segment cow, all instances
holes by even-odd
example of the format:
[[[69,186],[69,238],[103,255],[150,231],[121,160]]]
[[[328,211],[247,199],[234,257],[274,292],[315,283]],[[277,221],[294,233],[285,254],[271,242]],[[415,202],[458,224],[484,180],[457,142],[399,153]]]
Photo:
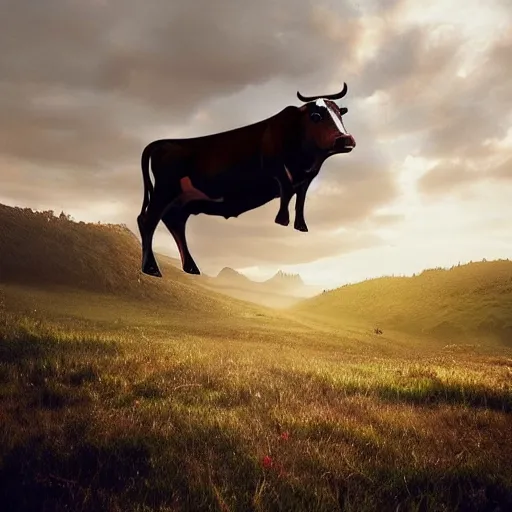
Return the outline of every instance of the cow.
[[[345,130],[342,118],[349,110],[345,107],[340,107],[334,102],[346,95],[348,88],[345,82],[341,92],[329,95],[305,97],[297,90],[297,98],[304,103],[301,107],[288,106],[278,113],[264,120],[228,131],[188,139],[159,139],[148,144],[142,152],[141,161],[144,191],[142,207],[137,219],[142,245],[142,272],[153,277],[162,277],[152,249],[153,236],[158,223],[162,220],[176,242],[180,254],[183,271],[190,274],[201,274],[189,251],[185,233],[186,223],[190,215],[202,214],[232,218],[259,207],[280,197],[279,209],[274,222],[285,227],[289,224],[289,203],[296,194],[294,228],[302,232],[308,231],[304,216],[306,193],[311,182],[317,176],[324,161],[332,155],[351,152],[356,146],[354,137]],[[155,184],[150,179],[150,162]]]

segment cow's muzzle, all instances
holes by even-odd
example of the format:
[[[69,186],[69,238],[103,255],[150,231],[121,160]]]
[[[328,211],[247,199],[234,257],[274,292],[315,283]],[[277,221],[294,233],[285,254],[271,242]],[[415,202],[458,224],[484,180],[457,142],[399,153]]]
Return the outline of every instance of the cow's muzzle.
[[[334,146],[335,151],[345,153],[352,151],[356,147],[356,143],[354,137],[349,134],[344,134],[336,139]]]

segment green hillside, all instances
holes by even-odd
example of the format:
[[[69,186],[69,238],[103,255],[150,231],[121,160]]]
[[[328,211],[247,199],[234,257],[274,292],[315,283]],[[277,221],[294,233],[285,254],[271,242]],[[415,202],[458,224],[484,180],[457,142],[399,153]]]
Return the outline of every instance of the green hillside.
[[[512,344],[512,262],[508,260],[475,262],[446,269],[431,269],[411,277],[386,277],[368,280],[357,284],[344,286],[304,301],[293,308],[294,312],[319,316],[327,320],[344,322],[348,320],[360,321],[382,329],[390,328],[407,332],[428,334],[439,338],[484,337],[497,337]]]

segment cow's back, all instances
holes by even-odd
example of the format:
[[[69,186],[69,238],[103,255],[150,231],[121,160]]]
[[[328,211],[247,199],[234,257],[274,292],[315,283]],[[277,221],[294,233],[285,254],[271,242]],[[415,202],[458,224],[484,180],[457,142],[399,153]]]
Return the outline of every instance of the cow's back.
[[[268,129],[274,124],[279,123],[280,119],[284,116],[286,111],[294,107],[287,107],[280,112],[268,118],[258,122],[226,131],[193,138],[168,140],[173,147],[174,155],[187,155],[197,170],[205,175],[214,176],[225,171],[231,167],[260,154],[263,150],[265,132],[270,133]]]
[[[189,140],[187,144],[191,150],[194,170],[206,177],[214,177],[226,173],[230,174],[231,169],[241,166],[260,155],[263,135],[268,125],[268,119],[245,127]]]
[[[187,175],[196,187],[211,197],[234,197],[241,191],[251,187],[264,171],[262,166],[265,153],[273,150],[274,134],[280,132],[273,127],[282,125],[288,108],[271,117],[253,124],[218,133],[193,138],[161,140],[154,152],[156,158],[152,159],[153,171],[169,180],[179,180]]]

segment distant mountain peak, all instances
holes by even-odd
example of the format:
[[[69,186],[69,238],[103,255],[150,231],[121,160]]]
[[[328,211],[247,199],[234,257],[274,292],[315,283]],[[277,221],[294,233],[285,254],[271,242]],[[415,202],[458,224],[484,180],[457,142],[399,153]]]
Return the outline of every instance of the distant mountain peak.
[[[229,267],[225,267],[218,273],[217,278],[222,279],[245,281],[249,280],[250,279],[243,274]]]
[[[279,283],[285,283],[296,286],[304,286],[304,283],[300,275],[301,274],[287,273],[281,270],[277,270],[279,271],[271,278],[266,282]]]
[[[218,275],[218,277],[226,275],[241,275],[240,273],[233,269],[229,267],[225,267],[221,269]]]

